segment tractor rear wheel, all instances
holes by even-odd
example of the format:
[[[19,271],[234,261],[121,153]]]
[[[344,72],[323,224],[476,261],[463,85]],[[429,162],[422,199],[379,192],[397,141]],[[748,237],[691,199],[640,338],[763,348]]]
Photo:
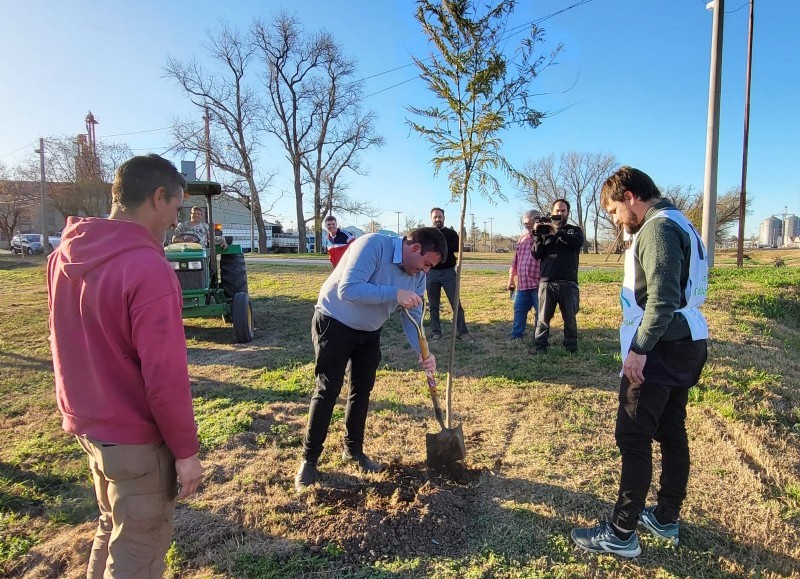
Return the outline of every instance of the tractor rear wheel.
[[[253,322],[252,303],[247,292],[239,292],[234,295],[232,304],[231,315],[235,335],[237,343],[248,343],[252,341],[254,336],[253,331]]]
[[[248,285],[247,274],[244,255],[240,253],[234,254],[222,254],[220,258],[221,282],[224,293],[228,300],[233,299],[237,293],[248,293]]]

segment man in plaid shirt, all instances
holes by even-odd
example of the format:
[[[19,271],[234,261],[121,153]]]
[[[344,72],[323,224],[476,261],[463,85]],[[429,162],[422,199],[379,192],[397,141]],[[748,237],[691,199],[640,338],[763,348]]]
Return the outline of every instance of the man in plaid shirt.
[[[538,290],[540,278],[540,262],[533,257],[531,250],[533,239],[533,231],[535,219],[540,216],[537,210],[528,210],[523,215],[522,223],[527,232],[519,238],[517,249],[510,268],[507,289],[514,294],[514,315],[511,340],[522,340],[526,328],[528,312],[533,308],[536,314],[534,322],[534,328],[538,314]]]

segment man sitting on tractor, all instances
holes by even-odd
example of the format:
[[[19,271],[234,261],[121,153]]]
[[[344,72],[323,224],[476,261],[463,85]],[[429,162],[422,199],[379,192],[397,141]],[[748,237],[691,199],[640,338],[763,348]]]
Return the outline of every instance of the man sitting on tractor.
[[[204,215],[203,208],[199,206],[195,206],[191,208],[190,221],[185,221],[180,223],[175,230],[172,241],[175,242],[194,242],[198,243],[205,248],[208,248],[209,242],[209,226],[204,220]],[[226,239],[220,235],[216,242],[220,244],[224,250],[227,246]]]

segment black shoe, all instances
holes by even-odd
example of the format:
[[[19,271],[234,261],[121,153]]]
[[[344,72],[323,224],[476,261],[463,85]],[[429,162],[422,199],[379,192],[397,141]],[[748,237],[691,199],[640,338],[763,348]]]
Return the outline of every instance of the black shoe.
[[[344,450],[342,454],[342,459],[346,461],[355,462],[362,471],[366,473],[377,473],[383,470],[383,466],[369,458],[363,453],[351,454],[348,450]]]
[[[457,336],[457,340],[468,343],[472,343],[475,341],[474,340],[467,331],[458,335]]]
[[[442,338],[442,334],[439,332],[433,332],[431,335],[430,340],[432,341],[436,341],[441,339]]]
[[[546,355],[547,353],[547,349],[540,348],[536,348],[534,352],[534,355],[538,356],[541,355]]]
[[[294,480],[295,488],[298,493],[302,492],[306,489],[319,481],[319,472],[316,463],[304,460],[300,466]]]
[[[566,348],[566,352],[571,355],[575,355],[578,354],[578,349],[576,348]]]

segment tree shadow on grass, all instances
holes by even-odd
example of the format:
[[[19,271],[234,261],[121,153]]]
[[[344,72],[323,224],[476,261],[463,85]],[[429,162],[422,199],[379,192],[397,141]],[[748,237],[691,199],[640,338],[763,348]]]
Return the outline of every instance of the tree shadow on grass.
[[[53,372],[53,365],[51,360],[26,356],[20,354],[4,351],[0,351],[0,364],[3,365],[13,366],[18,370],[22,372],[33,371],[42,371]]]
[[[4,511],[9,511],[21,516],[42,517],[47,519],[74,522],[83,522],[97,515],[94,507],[94,491],[90,482],[80,483],[74,477],[66,478],[55,471],[42,474],[5,462],[0,461],[0,508]]]
[[[205,318],[189,318],[184,320],[187,340],[202,343],[208,342],[214,344],[230,344],[236,347],[251,348],[266,348],[278,346],[288,350],[297,349],[299,354],[303,351],[311,351],[310,325],[314,309],[314,300],[291,298],[284,296],[251,298],[253,305],[254,340],[246,344],[236,344],[232,325],[223,323],[219,317]]]

